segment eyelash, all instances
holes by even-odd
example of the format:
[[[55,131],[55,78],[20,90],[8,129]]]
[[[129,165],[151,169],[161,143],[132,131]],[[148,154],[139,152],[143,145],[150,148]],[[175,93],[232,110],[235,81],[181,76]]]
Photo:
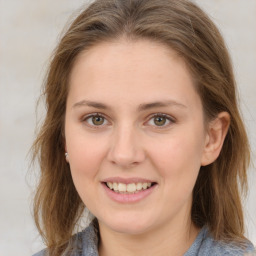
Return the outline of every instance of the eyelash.
[[[175,123],[177,121],[174,118],[169,115],[162,113],[156,113],[152,115],[151,115],[148,120],[147,123],[151,120],[152,120],[157,117],[163,118],[167,118],[165,119],[170,123],[166,124],[165,124],[162,126],[153,125],[154,128],[157,129],[163,129],[169,127],[170,125]]]
[[[149,123],[152,120],[157,117],[164,118],[165,117],[168,122],[167,126],[165,123],[163,126],[151,125],[156,129],[163,129],[170,126],[172,124],[176,122],[176,120],[172,117],[166,114],[162,113],[156,113],[150,116],[149,117],[145,123]],[[108,118],[104,117],[106,116],[100,113],[92,113],[94,114],[90,114],[83,117],[81,121],[87,123],[87,125],[94,129],[98,129],[104,127],[102,126],[107,126],[108,124],[97,125],[91,124],[87,121],[91,118],[96,117],[100,117],[104,119],[104,122],[107,121]]]
[[[83,117],[81,121],[84,122],[86,122],[88,125],[89,126],[92,128],[97,129],[102,128],[102,126],[106,126],[106,124],[102,125],[97,125],[89,124],[88,121],[90,118],[96,117],[100,117],[104,119],[104,123],[106,119],[107,121],[107,119],[103,114],[99,113],[92,113],[94,114],[90,114]]]

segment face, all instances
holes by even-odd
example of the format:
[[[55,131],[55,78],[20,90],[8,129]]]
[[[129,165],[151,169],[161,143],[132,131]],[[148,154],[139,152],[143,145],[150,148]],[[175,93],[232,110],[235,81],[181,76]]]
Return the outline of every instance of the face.
[[[98,218],[100,224],[114,231],[131,234],[140,234],[158,229],[164,226],[178,225],[186,220],[190,221],[190,214],[193,188],[204,157],[204,150],[206,142],[206,137],[201,100],[195,89],[189,72],[183,60],[178,57],[173,51],[160,44],[142,40],[135,42],[122,41],[103,43],[93,47],[89,51],[81,53],[72,70],[66,110],[65,129],[66,149],[69,155],[68,159],[74,183],[77,190],[86,207]]]

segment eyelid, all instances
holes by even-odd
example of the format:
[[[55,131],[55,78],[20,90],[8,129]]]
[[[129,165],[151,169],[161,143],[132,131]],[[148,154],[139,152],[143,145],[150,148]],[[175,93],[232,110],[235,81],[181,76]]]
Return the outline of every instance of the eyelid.
[[[86,122],[86,125],[91,128],[96,129],[102,128],[111,124],[108,117],[105,117],[107,116],[103,114],[98,112],[94,112],[96,113],[91,113],[83,116],[82,115],[81,122]],[[144,124],[147,124],[152,118],[159,117],[165,117],[170,123],[166,125],[166,124],[162,126],[152,125],[148,125],[154,127],[152,128],[161,129],[167,128],[172,125],[170,124],[176,123],[176,119],[173,117],[167,114],[163,113],[156,113],[149,115],[149,116]],[[99,116],[103,118],[107,121],[107,124],[97,125],[92,125],[87,122],[88,119],[96,116]]]
[[[158,117],[164,117],[171,123],[169,124],[166,125],[166,124],[162,126],[153,125],[153,128],[160,129],[168,128],[171,124],[176,123],[176,119],[173,117],[167,114],[163,113],[155,113],[151,115],[147,118],[146,124],[147,123],[153,118]]]
[[[108,119],[105,115],[101,113],[95,112],[96,113],[92,113],[82,116],[81,120],[82,122],[86,122],[86,125],[90,127],[91,128],[95,129],[102,128],[110,124],[109,120]],[[96,125],[92,125],[87,122],[88,119],[91,118],[96,117],[94,116],[98,116],[104,118],[104,120],[106,120],[108,124]]]

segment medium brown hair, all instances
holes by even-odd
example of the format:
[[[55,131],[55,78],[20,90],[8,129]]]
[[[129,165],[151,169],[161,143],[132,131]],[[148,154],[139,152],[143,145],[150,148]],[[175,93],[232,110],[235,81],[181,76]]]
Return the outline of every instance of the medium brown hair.
[[[186,62],[194,79],[196,88],[201,98],[205,116],[207,121],[214,119],[218,113],[225,111],[229,113],[231,118],[230,126],[220,155],[215,162],[207,166],[201,167],[193,193],[193,202],[191,216],[194,223],[199,227],[207,224],[210,231],[215,239],[224,240],[229,239],[236,240],[244,238],[244,222],[240,194],[247,189],[247,170],[249,162],[249,146],[243,123],[240,116],[237,104],[236,86],[229,55],[220,32],[206,14],[196,5],[190,1],[184,0],[96,0],[77,17],[70,26],[60,41],[53,55],[43,88],[46,106],[46,117],[33,146],[34,159],[38,158],[40,166],[40,179],[34,202],[34,218],[39,231],[45,241],[51,255],[60,255],[64,251],[85,206],[82,202],[74,186],[71,176],[69,166],[65,161],[64,152],[64,121],[69,82],[69,76],[75,61],[79,54],[95,45],[105,41],[115,41],[122,37],[132,41],[146,39],[161,43],[175,51]]]

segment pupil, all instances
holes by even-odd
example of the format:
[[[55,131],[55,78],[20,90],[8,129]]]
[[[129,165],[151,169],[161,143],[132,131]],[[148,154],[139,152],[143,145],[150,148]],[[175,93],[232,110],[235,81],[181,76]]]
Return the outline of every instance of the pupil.
[[[164,117],[157,117],[154,119],[154,123],[158,126],[161,126],[165,124],[166,120],[166,118]]]
[[[95,116],[95,118],[94,116],[92,120],[94,125],[99,125],[103,124],[104,120],[103,118],[99,116]]]

